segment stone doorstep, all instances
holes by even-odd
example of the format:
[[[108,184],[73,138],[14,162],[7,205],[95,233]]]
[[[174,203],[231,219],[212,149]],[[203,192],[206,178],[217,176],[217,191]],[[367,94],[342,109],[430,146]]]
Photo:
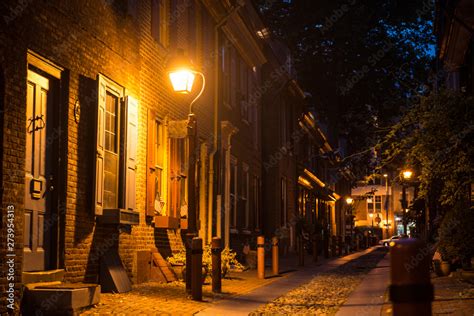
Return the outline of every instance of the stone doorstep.
[[[26,304],[30,307],[34,306],[38,309],[45,311],[56,313],[60,311],[75,311],[93,305],[98,304],[100,299],[100,285],[95,284],[75,283],[70,284],[66,283],[48,282],[47,283],[29,284],[25,293]]]
[[[53,282],[57,281],[62,282],[64,278],[65,270],[63,269],[57,269],[53,270],[44,271],[30,272],[22,272],[22,283],[25,284],[33,283],[48,282]]]

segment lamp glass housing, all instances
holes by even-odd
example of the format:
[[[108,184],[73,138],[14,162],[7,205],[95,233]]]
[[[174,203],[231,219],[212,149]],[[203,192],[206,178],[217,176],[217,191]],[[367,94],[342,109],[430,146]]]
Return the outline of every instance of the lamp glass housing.
[[[190,93],[192,90],[193,85],[195,77],[195,75],[191,70],[185,69],[178,69],[169,72],[169,77],[174,91],[179,93],[186,94]]]
[[[412,177],[413,172],[410,170],[406,170],[401,174],[403,174],[403,178],[408,180],[409,179]]]

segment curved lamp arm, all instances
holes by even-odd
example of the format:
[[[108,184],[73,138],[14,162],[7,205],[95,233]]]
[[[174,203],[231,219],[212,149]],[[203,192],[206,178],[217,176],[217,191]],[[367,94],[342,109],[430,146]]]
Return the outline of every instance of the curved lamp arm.
[[[193,114],[193,106],[195,102],[199,99],[204,91],[206,83],[205,77],[203,73],[198,71],[192,71],[193,73],[201,76],[203,83],[202,82],[202,87],[200,91],[197,95],[192,101],[190,104],[189,109],[189,114]]]

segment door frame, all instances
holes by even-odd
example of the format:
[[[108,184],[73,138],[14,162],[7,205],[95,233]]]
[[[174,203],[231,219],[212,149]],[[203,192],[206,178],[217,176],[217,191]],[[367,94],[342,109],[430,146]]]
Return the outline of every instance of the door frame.
[[[61,67],[53,63],[30,50],[27,50],[27,70],[31,70],[48,79],[50,84],[50,101],[48,101],[48,105],[52,104],[58,107],[58,111],[47,111],[55,115],[47,118],[49,124],[53,124],[54,134],[52,148],[53,152],[52,156],[55,161],[52,162],[52,170],[54,181],[54,191],[50,192],[49,210],[50,218],[47,219],[52,227],[49,230],[49,240],[44,240],[49,243],[49,251],[46,261],[46,270],[64,268],[65,243],[66,183],[67,176],[66,172],[67,162],[67,125],[68,83],[65,70]]]

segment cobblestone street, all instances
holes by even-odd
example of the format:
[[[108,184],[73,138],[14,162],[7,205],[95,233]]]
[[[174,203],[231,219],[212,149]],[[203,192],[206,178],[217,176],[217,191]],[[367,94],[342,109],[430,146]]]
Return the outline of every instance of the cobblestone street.
[[[367,273],[376,266],[379,261],[387,254],[387,248],[378,248],[373,251],[347,263],[337,268],[317,276],[307,283],[289,292],[285,295],[277,299],[258,309],[255,314],[259,315],[278,314],[292,315],[297,314],[324,315],[331,315],[335,313],[340,305],[344,303],[347,298],[350,294],[358,285]]]
[[[284,269],[288,271],[279,277],[271,276],[267,269],[268,277],[263,280],[257,279],[255,270],[248,270],[244,272],[233,272],[229,278],[223,280],[223,294],[212,294],[210,283],[203,286],[203,302],[194,301],[186,296],[183,282],[164,283],[152,282],[134,286],[132,292],[120,294],[101,293],[101,302],[91,309],[83,311],[80,315],[192,315],[198,313],[206,315],[335,315],[343,304],[346,309],[347,297],[353,297],[362,287],[361,281],[367,282],[368,273],[376,272],[374,268],[387,265],[387,248],[377,247],[366,251],[335,259],[322,259],[316,265],[308,259],[305,267],[300,267],[298,272],[307,275],[302,284],[285,291],[282,295],[278,294],[254,311],[241,312],[246,308],[236,310],[247,303],[249,297],[258,302],[270,297],[275,288],[282,286],[281,281],[290,280],[296,277],[292,264],[284,263]],[[474,315],[474,288],[472,275],[468,274],[445,277],[437,277],[433,274],[432,282],[435,287],[435,300],[433,304],[433,315]],[[388,291],[382,289],[380,303],[373,306],[374,301],[365,302],[368,308],[364,308],[364,303],[356,309],[352,309],[354,315],[362,309],[368,315],[391,315],[391,305],[388,299]],[[225,308],[226,312],[221,313],[219,308],[215,308],[217,302]],[[343,312],[351,314],[351,305]]]
[[[254,289],[272,282],[279,278],[270,278],[262,280],[257,278],[255,270],[248,270],[244,272],[232,272],[230,278],[224,279],[222,285],[223,293],[219,294],[212,293],[210,284],[203,285],[203,301],[201,302],[191,300],[185,293],[185,284],[181,282],[164,283],[152,282],[134,286],[132,291],[128,293],[118,294],[105,293],[101,295],[100,303],[95,307],[83,312],[81,315],[187,315],[191,315],[211,305],[214,301],[235,295],[248,293]]]

